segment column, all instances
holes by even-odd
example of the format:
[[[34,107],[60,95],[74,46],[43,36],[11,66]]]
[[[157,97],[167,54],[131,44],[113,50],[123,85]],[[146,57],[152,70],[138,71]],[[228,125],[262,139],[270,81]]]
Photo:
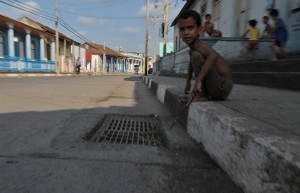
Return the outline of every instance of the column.
[[[51,61],[53,61],[54,63],[55,59],[55,41],[53,37],[51,40]]]
[[[9,57],[15,57],[15,53],[14,38],[14,26],[12,25],[8,25],[8,45]]]
[[[110,70],[108,71],[113,72],[113,56],[111,56],[110,63]]]
[[[31,36],[30,31],[26,31],[25,43],[26,45],[26,58],[27,60],[31,60]]]
[[[40,59],[41,61],[45,61],[45,43],[44,36],[41,36],[40,39]]]
[[[220,28],[223,33],[223,37],[233,37],[235,36],[236,26],[236,20],[232,19],[233,17],[234,19],[237,13],[236,8],[237,3],[236,0],[224,0],[222,1],[221,2],[221,13]]]
[[[107,70],[106,65],[106,56],[104,52],[103,54],[103,62],[102,60],[103,66],[103,72],[106,72],[107,71],[106,68]]]
[[[208,0],[207,3],[207,8],[206,6],[207,12],[207,13],[212,15],[212,22],[214,17],[213,12],[213,0]]]

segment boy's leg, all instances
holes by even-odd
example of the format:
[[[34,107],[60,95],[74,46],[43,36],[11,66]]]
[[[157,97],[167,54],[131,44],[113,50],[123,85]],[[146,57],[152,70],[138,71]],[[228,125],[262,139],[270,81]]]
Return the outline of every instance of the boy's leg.
[[[249,58],[249,54],[251,51],[251,44],[249,40],[248,43],[248,44],[246,48],[245,59],[247,62]]]
[[[256,60],[256,58],[259,47],[258,41],[255,41],[255,45],[253,49],[253,55],[252,59],[255,60]]]
[[[271,55],[273,61],[276,61],[277,59],[275,51],[276,41],[275,39],[270,45]]]
[[[287,57],[285,49],[285,46],[286,42],[281,41],[279,47],[280,47],[280,51],[282,58],[285,58],[286,60]]]
[[[285,48],[280,48],[280,51],[283,58],[286,59],[287,57],[286,53]]]
[[[214,68],[210,70],[205,79],[205,83],[207,91],[209,97],[215,100],[223,100],[227,98],[231,91],[233,86],[233,82],[231,78],[224,77],[219,75],[219,74],[215,66]]]
[[[248,61],[249,57],[249,52],[251,52],[250,48],[247,48],[247,50],[245,54],[245,61]]]

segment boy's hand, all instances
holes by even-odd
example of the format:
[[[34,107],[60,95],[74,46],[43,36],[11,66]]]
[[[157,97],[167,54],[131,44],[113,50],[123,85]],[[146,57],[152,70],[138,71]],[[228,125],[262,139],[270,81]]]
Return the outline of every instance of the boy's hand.
[[[193,95],[193,97],[201,96],[202,94],[202,82],[196,82],[192,91]]]
[[[191,83],[189,82],[187,82],[185,88],[184,87],[184,92],[185,94],[189,94],[191,87]]]

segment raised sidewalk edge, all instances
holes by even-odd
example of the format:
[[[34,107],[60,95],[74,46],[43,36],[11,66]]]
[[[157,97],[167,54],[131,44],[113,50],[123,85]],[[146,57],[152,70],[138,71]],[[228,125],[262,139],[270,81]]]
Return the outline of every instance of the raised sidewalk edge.
[[[191,103],[186,117],[187,121],[181,121],[181,123],[186,124],[188,134],[204,147],[204,148],[210,155],[246,193],[300,193],[300,140],[299,136],[275,126],[262,121],[259,121],[233,109],[229,108],[219,102],[207,101],[209,102]],[[144,76],[143,81],[154,93],[158,100],[168,107],[171,112],[175,113],[182,108],[180,101],[182,91],[175,85],[157,81],[149,76]]]

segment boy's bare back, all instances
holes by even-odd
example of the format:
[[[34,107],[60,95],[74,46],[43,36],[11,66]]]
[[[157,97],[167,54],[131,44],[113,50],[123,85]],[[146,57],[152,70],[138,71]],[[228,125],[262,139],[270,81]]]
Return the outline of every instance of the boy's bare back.
[[[232,73],[231,69],[227,63],[222,56],[221,56],[213,49],[209,45],[202,41],[203,40],[198,39],[198,40],[194,42],[193,48],[191,48],[191,51],[197,51],[201,53],[205,58],[205,59],[209,58],[213,58],[214,60],[212,66],[216,66],[217,69],[220,75],[223,76],[230,78],[232,78]],[[202,64],[205,65],[205,64],[206,63]]]

